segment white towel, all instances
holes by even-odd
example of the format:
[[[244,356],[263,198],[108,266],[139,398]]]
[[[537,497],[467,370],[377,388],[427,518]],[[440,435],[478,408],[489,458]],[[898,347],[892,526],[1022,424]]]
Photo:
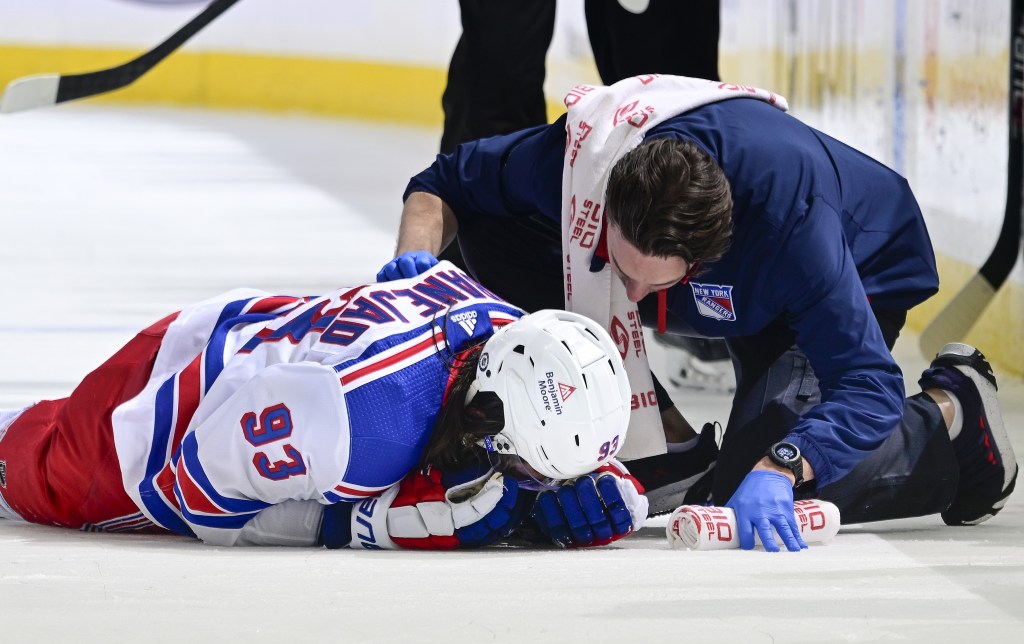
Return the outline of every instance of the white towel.
[[[625,79],[610,86],[575,85],[563,99],[568,110],[566,148],[562,187],[562,227],[563,273],[566,309],[586,315],[605,326],[615,340],[625,363],[633,395],[633,410],[626,440],[618,455],[624,460],[666,453],[666,441],[656,402],[637,306],[627,299],[624,287],[607,265],[597,274],[589,271],[603,225],[605,192],[609,173],[616,161],[639,144],[648,130],[664,120],[706,104],[732,98],[753,98],[765,101],[784,111],[789,109],[784,98],[767,90],[693,78],[664,75],[646,75]]]

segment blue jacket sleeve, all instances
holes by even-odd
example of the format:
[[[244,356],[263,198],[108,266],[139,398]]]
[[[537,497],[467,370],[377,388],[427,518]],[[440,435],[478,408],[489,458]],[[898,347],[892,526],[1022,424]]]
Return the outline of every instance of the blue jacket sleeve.
[[[460,144],[451,155],[438,155],[432,165],[411,179],[403,196],[403,200],[414,192],[425,192],[438,196],[452,209],[461,226],[472,218],[483,216],[524,216],[539,213],[555,221],[560,221],[560,199],[565,140],[564,116],[551,125],[535,127],[510,134]]]
[[[791,325],[797,334],[797,344],[808,358],[819,381],[821,402],[804,415],[787,438],[800,448],[814,468],[819,488],[842,477],[882,443],[900,420],[904,406],[904,390],[902,374],[886,346],[841,230],[840,219],[829,204],[821,198],[811,199],[804,217],[798,217],[779,254],[773,281],[788,300],[787,309]]]

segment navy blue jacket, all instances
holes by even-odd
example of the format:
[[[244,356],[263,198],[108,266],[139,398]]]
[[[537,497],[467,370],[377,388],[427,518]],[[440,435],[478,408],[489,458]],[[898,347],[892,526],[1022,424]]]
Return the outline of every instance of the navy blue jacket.
[[[782,316],[788,321],[819,380],[823,401],[803,416],[789,436],[813,464],[819,487],[837,480],[882,443],[902,416],[904,401],[903,377],[884,342],[871,308],[906,310],[935,294],[938,284],[932,248],[919,208],[905,179],[878,162],[761,101],[737,98],[710,104],[669,119],[648,131],[647,138],[669,137],[693,141],[721,165],[732,189],[734,232],[730,249],[720,261],[705,265],[694,286],[679,284],[667,293],[668,308],[696,335],[715,337],[753,336]],[[405,194],[421,190],[441,197],[453,210],[462,225],[472,217],[529,215],[537,212],[560,222],[560,195],[565,140],[564,117],[554,124],[465,144],[412,179]],[[716,313],[697,303],[699,285],[733,287]]]

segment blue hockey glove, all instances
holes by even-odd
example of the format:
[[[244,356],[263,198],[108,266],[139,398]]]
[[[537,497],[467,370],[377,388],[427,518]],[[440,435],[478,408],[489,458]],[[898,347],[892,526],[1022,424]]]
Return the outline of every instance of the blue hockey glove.
[[[766,551],[778,552],[780,548],[772,531],[773,526],[789,551],[798,551],[808,547],[801,536],[795,517],[793,489],[789,478],[778,472],[766,470],[754,470],[747,474],[726,506],[734,510],[740,544],[743,549],[749,550],[753,548],[755,530]]]
[[[355,505],[351,515],[351,546],[372,549],[402,549],[443,550],[478,547],[493,543],[509,535],[525,514],[526,501],[532,501],[532,494],[521,493],[517,481],[492,470],[469,481],[455,485],[445,480],[436,468],[428,467],[408,475],[400,482],[376,496]],[[525,496],[524,503],[518,503]]]
[[[354,503],[340,502],[325,506],[318,540],[318,544],[330,549],[344,548],[351,544],[351,520]]]
[[[616,461],[591,474],[566,483],[556,490],[542,492],[535,503],[531,516],[541,531],[557,545],[564,547],[582,547],[604,545],[626,536],[643,525],[647,515],[648,504],[641,485]]]
[[[416,277],[437,264],[439,259],[427,251],[419,250],[402,253],[383,266],[377,275],[377,282],[383,282],[406,278]]]

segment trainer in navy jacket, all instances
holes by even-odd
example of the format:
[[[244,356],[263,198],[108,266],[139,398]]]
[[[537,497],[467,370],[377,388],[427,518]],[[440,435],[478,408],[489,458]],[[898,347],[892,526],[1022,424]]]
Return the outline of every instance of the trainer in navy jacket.
[[[819,490],[843,477],[886,439],[904,413],[903,378],[889,351],[909,309],[937,292],[938,284],[931,244],[918,206],[906,180],[885,166],[759,100],[722,100],[674,117],[651,129],[647,138],[670,137],[695,141],[722,167],[732,189],[734,230],[730,251],[689,283],[675,285],[667,294],[671,333],[727,338],[737,367],[738,391],[726,437],[743,420],[788,424],[781,433],[766,432],[769,443],[787,436],[813,465]],[[464,144],[412,179],[406,191],[434,193],[453,208],[461,235],[491,217],[532,217],[532,227],[559,227],[565,131],[564,117],[554,124]],[[814,372],[787,374],[781,388],[796,389],[797,407],[793,417],[766,415],[763,396],[750,400],[756,385],[749,378],[771,379],[763,373],[794,340]],[[725,502],[754,461],[748,461],[725,487],[715,487],[715,502]],[[529,280],[533,277],[510,268],[506,280]],[[511,242],[496,234],[490,240],[496,250]],[[656,297],[648,296],[640,308],[647,314]],[[501,284],[482,281],[502,294]],[[765,445],[759,445],[754,460],[764,454]],[[539,248],[521,252],[545,256]],[[548,277],[561,289],[558,274]]]

